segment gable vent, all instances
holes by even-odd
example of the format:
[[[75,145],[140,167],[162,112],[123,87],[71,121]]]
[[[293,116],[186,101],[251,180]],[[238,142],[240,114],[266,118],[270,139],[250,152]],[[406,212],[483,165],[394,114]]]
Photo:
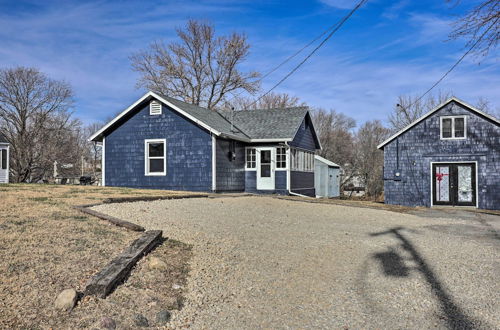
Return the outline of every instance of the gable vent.
[[[150,102],[150,115],[161,115],[162,113],[162,107],[160,102],[154,100]]]

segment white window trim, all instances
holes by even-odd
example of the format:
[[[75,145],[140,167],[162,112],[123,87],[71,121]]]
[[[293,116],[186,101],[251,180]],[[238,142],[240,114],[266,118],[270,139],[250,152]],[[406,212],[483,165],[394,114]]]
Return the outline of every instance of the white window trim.
[[[275,170],[278,171],[284,171],[288,170],[288,148],[285,146],[280,146],[275,148],[276,162]],[[281,168],[282,167],[278,167],[278,162],[277,158],[278,154],[278,150],[279,148],[283,148],[285,149],[285,153],[283,154],[285,157],[285,167]]]
[[[257,152],[256,147],[245,147],[245,171],[256,171],[257,169]],[[248,149],[253,149],[255,152],[255,167],[253,168],[248,168],[247,165],[247,150],[250,150]]]
[[[456,116],[441,116],[440,119],[440,139],[443,140],[462,140],[467,138],[467,116],[463,115],[458,115]],[[455,119],[458,118],[463,118],[464,120],[464,136],[462,137],[455,137]],[[447,137],[443,137],[443,120],[445,119],[451,119],[452,121],[451,127],[452,131],[452,136],[448,138]]]
[[[166,174],[166,161],[167,157],[166,148],[166,139],[145,139],[144,147],[145,171],[145,176],[165,176]],[[149,157],[149,151],[148,144],[150,143],[163,143],[164,147],[164,156],[162,157]],[[152,159],[161,159],[163,158],[164,171],[162,172],[156,172],[150,173],[149,170],[149,160]]]
[[[150,115],[154,116],[155,115],[161,115],[162,113],[162,105],[159,101],[155,100],[152,100],[149,105]],[[158,113],[154,113],[153,110],[153,104],[158,104],[159,106],[160,111]]]

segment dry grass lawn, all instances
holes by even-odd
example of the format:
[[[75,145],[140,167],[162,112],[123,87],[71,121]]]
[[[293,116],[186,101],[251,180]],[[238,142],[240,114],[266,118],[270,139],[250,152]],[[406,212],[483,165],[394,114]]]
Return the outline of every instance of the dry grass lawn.
[[[187,274],[187,263],[191,255],[190,247],[177,241],[167,241],[149,255],[159,257],[170,266],[165,272],[148,270],[147,258],[140,261],[125,284],[120,286],[106,299],[84,298],[71,313],[55,311],[53,303],[59,292],[67,288],[74,288],[81,293],[89,278],[98,271],[140,234],[113,225],[73,209],[74,205],[99,203],[108,198],[125,197],[186,195],[179,192],[84,186],[29,185],[24,184],[0,185],[0,328],[61,329],[88,327],[98,327],[101,317],[108,316],[115,320],[119,328],[134,328],[132,318],[137,312],[150,319],[150,325],[155,326],[155,314],[162,309],[175,309],[182,305],[182,289],[172,290],[172,284],[184,285]]]

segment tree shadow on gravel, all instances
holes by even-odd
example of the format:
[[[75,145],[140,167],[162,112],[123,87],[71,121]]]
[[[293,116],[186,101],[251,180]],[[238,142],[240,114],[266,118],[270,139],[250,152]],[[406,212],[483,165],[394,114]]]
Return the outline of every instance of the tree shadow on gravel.
[[[453,298],[443,285],[437,276],[408,238],[403,235],[404,228],[400,227],[396,227],[386,231],[369,234],[373,237],[385,235],[391,235],[401,241],[401,247],[411,255],[411,259],[416,263],[417,267],[407,267],[404,263],[404,258],[391,249],[387,252],[373,254],[373,258],[379,261],[386,276],[392,276],[405,277],[409,276],[411,270],[415,270],[419,272],[423,275],[430,286],[432,292],[438,300],[440,308],[443,313],[443,318],[446,323],[448,328],[453,329],[477,329],[481,323],[467,316],[463,310],[455,303]]]

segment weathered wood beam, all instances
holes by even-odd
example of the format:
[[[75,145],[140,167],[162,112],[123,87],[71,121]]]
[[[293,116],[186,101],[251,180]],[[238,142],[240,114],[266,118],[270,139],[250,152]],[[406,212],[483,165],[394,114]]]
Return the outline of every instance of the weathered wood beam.
[[[129,275],[130,271],[140,258],[146,254],[162,241],[162,231],[158,230],[152,230],[144,233],[141,237],[136,240],[119,255],[115,258],[98,273],[89,280],[84,291],[84,295],[93,295],[104,298]]]
[[[118,226],[127,228],[128,229],[135,231],[145,231],[145,228],[141,226],[121,219],[107,215],[91,209],[86,206],[75,206],[74,208],[82,212],[110,222]]]

